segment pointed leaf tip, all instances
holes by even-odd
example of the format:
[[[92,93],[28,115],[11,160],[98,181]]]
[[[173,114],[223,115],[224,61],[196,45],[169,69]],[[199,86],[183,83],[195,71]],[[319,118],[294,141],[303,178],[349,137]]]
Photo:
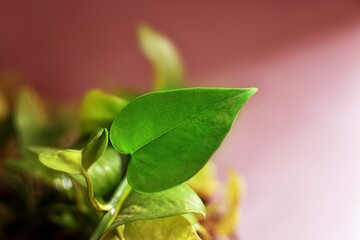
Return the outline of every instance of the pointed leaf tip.
[[[129,103],[115,119],[110,130],[110,139],[114,147],[120,152],[132,155],[128,168],[127,175],[128,181],[131,187],[140,192],[158,192],[176,186],[187,180],[200,170],[220,145],[230,129],[238,113],[249,98],[256,92],[256,88],[241,89],[237,88],[189,88],[151,93],[141,96]]]
[[[86,171],[97,159],[99,159],[106,149],[108,144],[108,132],[106,128],[100,128],[94,135],[90,141],[85,147],[82,151],[82,165]]]

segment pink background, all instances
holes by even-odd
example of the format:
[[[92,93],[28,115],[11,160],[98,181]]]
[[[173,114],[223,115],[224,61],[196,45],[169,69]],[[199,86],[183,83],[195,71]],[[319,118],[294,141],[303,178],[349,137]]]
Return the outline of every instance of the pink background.
[[[75,99],[88,88],[99,86],[109,88],[113,83],[145,91],[150,88],[151,71],[147,63],[138,52],[134,29],[137,24],[145,21],[164,32],[176,42],[183,56],[187,68],[188,86],[259,87],[260,91],[244,108],[231,133],[214,157],[221,167],[222,174],[227,167],[234,167],[245,176],[248,182],[248,192],[244,206],[243,218],[239,231],[244,240],[299,240],[340,239],[355,240],[360,239],[360,95],[357,91],[360,87],[360,2],[355,0],[271,1],[262,0],[152,1],[54,1],[45,0],[32,1],[0,0],[0,72],[15,70],[23,74],[30,83],[49,98],[65,100]]]

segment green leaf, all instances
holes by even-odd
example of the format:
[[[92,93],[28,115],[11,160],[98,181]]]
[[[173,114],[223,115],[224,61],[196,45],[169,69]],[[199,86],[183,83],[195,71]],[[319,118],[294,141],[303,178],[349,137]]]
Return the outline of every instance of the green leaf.
[[[218,190],[219,182],[217,174],[216,175],[217,170],[215,165],[212,161],[208,161],[206,165],[191,178],[187,181],[187,184],[203,199],[208,200],[212,198],[212,196],[216,194]]]
[[[116,187],[120,182],[125,170],[125,166],[121,160],[119,155],[115,150],[111,148],[107,148],[103,155],[87,170],[89,174],[93,184],[93,188],[95,193],[103,198],[108,196]],[[82,184],[82,185],[86,187],[86,183],[83,177],[79,175],[73,175],[72,177]]]
[[[197,235],[196,231],[192,225],[182,216],[174,216],[176,217],[165,218],[150,220],[141,220],[133,222],[126,224],[124,234],[126,240],[139,240],[137,239],[148,240],[200,240],[199,236]]]
[[[116,116],[126,105],[127,101],[113,95],[105,93],[100,90],[96,89],[88,92],[83,99],[80,111],[80,122],[83,133],[89,133],[101,127],[109,127]]]
[[[82,165],[85,170],[86,170],[103,154],[107,147],[108,143],[108,133],[107,129],[102,128],[98,130],[94,136],[82,151]]]
[[[181,59],[177,50],[173,43],[167,38],[163,35],[145,25],[143,25],[138,28],[138,34],[140,46],[143,53],[153,66],[155,81],[155,90],[166,90],[178,88],[182,88],[183,76],[184,74]]]
[[[185,184],[183,184],[165,191],[148,194],[132,191],[126,200],[119,214],[112,225],[107,229],[109,230],[113,229],[121,225],[134,221],[168,217],[190,213],[196,213],[205,217],[205,207],[201,200],[191,188]]]
[[[81,152],[82,151],[78,150],[66,149],[68,150],[50,150],[39,154],[39,158],[40,162],[51,169],[71,174],[81,174],[82,170],[81,157]]]
[[[41,180],[41,181],[50,185],[53,185],[55,180],[61,176],[61,173],[58,172],[48,168],[39,162],[37,155],[35,158],[33,155],[29,155],[26,159],[6,159],[2,162],[2,166],[3,166],[6,172],[16,171],[17,172],[21,172],[25,174],[29,174],[29,175]],[[28,170],[31,169],[31,171]]]
[[[42,134],[42,130],[48,126],[48,116],[44,105],[39,96],[35,92],[30,89],[23,89],[19,94],[17,100],[14,121],[15,126],[19,137],[22,150],[25,155],[28,145],[33,144],[41,144],[45,143],[46,138]]]
[[[40,155],[42,153],[49,151],[54,151],[58,150],[58,149],[50,147],[44,146],[29,146],[28,149],[32,152],[38,155]]]
[[[167,189],[177,185],[187,180],[200,170],[220,145],[230,128],[237,114],[245,103],[257,90],[256,88],[242,89],[210,88],[192,88],[186,89],[156,92],[141,96],[129,103],[119,114],[114,121],[110,130],[110,139],[114,147],[119,151],[126,154],[132,154],[127,173],[129,185],[139,192],[155,192]]]

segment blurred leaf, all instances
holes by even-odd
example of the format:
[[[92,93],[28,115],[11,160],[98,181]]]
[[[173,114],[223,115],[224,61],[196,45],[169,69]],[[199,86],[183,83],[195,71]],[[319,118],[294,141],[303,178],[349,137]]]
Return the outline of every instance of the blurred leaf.
[[[96,133],[82,151],[82,165],[85,170],[86,170],[103,154],[107,147],[108,143],[108,133],[107,129],[101,128]]]
[[[38,161],[37,157],[31,154],[30,154],[25,158],[27,159],[7,159],[3,162],[3,166],[6,171],[9,172],[13,171],[17,172],[21,172],[29,175],[35,177],[45,183],[49,185],[53,185],[55,179],[59,178],[60,174],[57,172],[53,170],[46,167]]]
[[[96,89],[88,92],[83,99],[80,111],[80,122],[83,133],[87,134],[99,128],[109,128],[112,122],[118,113],[126,106],[127,102],[121,98],[110,94],[105,93],[100,90]]]
[[[41,137],[41,130],[47,127],[48,123],[48,117],[45,108],[44,104],[35,92],[29,89],[23,89],[19,94],[16,106],[15,119],[15,126],[17,130],[20,141],[20,143],[23,153],[26,153],[28,145],[42,145],[43,141]]]
[[[124,235],[120,235],[119,237],[119,232],[116,230],[112,230],[114,231],[110,231],[104,234],[99,240],[125,240],[123,236]]]
[[[45,152],[50,151],[54,151],[58,150],[58,149],[50,147],[44,146],[29,146],[28,149],[32,152],[38,155]]]
[[[138,35],[140,47],[143,53],[150,62],[152,64],[155,77],[155,90],[166,90],[180,88],[182,87],[184,75],[183,70],[181,59],[177,50],[173,43],[166,37],[158,32],[145,25],[143,25],[138,28]]]
[[[187,213],[189,214],[181,215],[189,221],[189,222],[194,228],[202,240],[208,240],[212,239],[210,235],[205,227],[199,223],[199,220],[197,216],[193,213]]]
[[[197,235],[196,231],[188,221],[182,216],[175,216],[173,217],[156,219],[152,220],[140,220],[126,224],[125,229],[124,235],[126,240],[140,240],[138,239],[147,240],[200,240],[199,236]]]
[[[124,101],[129,102],[131,101],[137,97],[141,95],[141,93],[137,91],[128,89],[116,89],[114,92],[115,95],[121,97],[119,98],[126,100]]]
[[[74,211],[73,210],[74,206],[70,205],[60,204],[52,204],[50,209],[49,210],[49,217],[51,221],[60,226],[64,228],[71,229],[73,229],[78,228],[80,223],[77,221],[74,215]]]
[[[39,154],[39,159],[41,163],[50,168],[59,171],[71,174],[81,174],[82,172],[81,156],[81,152],[82,151],[78,150],[66,149],[68,150],[49,150]]]
[[[103,155],[87,170],[89,174],[93,184],[93,188],[95,193],[103,198],[109,195],[116,187],[120,182],[125,171],[123,163],[119,155],[115,150],[111,148],[107,148]],[[85,181],[83,177],[78,175],[71,176],[84,186],[86,187]]]
[[[222,210],[221,216],[216,222],[214,227],[217,234],[223,236],[228,236],[234,233],[238,226],[240,204],[245,191],[245,182],[243,178],[238,175],[235,171],[231,170],[228,173],[228,179],[226,187],[225,194],[224,198],[218,203],[217,202],[217,207]]]
[[[148,194],[140,193],[133,191],[130,193],[123,206],[119,214],[112,225],[110,226],[108,230],[113,229],[119,226],[133,221],[168,217],[178,215],[189,213],[195,213],[205,217],[205,207],[200,199],[192,189],[185,184],[183,184],[176,187],[160,192]]]
[[[210,161],[202,168],[202,169],[186,182],[202,199],[209,199],[217,192],[219,184],[218,179],[216,173],[216,167],[214,163]]]
[[[191,88],[185,89],[155,92],[143,95],[130,102],[116,117],[110,129],[110,138],[113,145],[120,153],[131,154],[127,175],[127,179],[131,187],[140,192],[156,192],[171,188],[189,179],[203,167],[220,145],[230,129],[238,113],[245,103],[258,89],[252,88],[245,89],[215,88]]]

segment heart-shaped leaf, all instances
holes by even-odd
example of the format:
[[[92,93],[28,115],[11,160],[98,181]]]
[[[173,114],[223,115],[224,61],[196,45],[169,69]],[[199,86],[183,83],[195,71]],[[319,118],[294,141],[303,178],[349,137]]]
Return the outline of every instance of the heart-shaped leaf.
[[[83,167],[82,169],[81,158],[81,152],[82,151],[78,150],[66,149],[68,150],[49,150],[39,154],[39,158],[40,162],[51,169],[71,174],[81,174]]]
[[[114,147],[119,151],[126,154],[132,154],[127,173],[129,185],[139,192],[157,192],[173,187],[187,180],[200,170],[220,145],[230,128],[237,114],[245,103],[257,90],[256,88],[242,89],[210,88],[192,88],[186,89],[156,92],[138,97],[126,106],[115,119],[110,130],[110,139]]]
[[[82,151],[82,165],[86,170],[103,154],[107,147],[108,143],[108,133],[107,129],[101,128],[96,133],[90,141],[85,147]]]
[[[126,200],[119,214],[112,225],[110,226],[108,230],[114,229],[116,227],[133,221],[168,217],[190,213],[196,213],[205,217],[205,207],[201,200],[191,188],[185,184],[160,192],[148,194],[132,191]]]
[[[199,236],[197,235],[196,231],[192,225],[182,216],[175,216],[173,217],[165,218],[150,220],[141,220],[133,222],[126,224],[124,234],[126,240],[140,240],[138,239],[147,240],[200,240]]]
[[[173,43],[167,38],[161,34],[150,28],[144,25],[139,27],[138,31],[139,39],[140,46],[143,53],[147,58],[153,66],[155,78],[155,90],[166,90],[178,88],[182,88],[183,77],[183,68],[182,64],[181,59],[177,50]]]
[[[80,120],[82,131],[85,133],[89,133],[101,127],[105,128],[110,126],[115,117],[128,102],[114,95],[108,94],[100,90],[96,89],[88,92],[83,99],[82,104],[80,111]]]

